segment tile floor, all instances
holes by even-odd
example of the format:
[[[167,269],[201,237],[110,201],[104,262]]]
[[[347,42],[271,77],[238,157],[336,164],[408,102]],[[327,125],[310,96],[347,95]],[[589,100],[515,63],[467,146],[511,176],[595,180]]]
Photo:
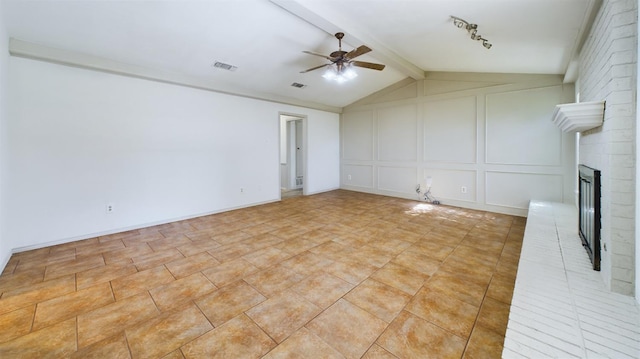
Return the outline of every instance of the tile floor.
[[[0,358],[78,357],[85,358],[500,358],[525,225],[524,218],[429,204],[394,198],[340,190],[316,195],[291,198],[275,203],[13,254],[0,279]]]

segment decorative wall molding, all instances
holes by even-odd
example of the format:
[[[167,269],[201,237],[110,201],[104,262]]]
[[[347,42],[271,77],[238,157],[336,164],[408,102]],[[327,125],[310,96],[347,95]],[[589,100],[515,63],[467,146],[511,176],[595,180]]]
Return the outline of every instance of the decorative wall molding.
[[[556,124],[563,132],[579,132],[584,131],[598,127],[602,125],[604,117],[605,101],[592,101],[594,102],[570,103],[557,105],[552,117],[552,122]]]

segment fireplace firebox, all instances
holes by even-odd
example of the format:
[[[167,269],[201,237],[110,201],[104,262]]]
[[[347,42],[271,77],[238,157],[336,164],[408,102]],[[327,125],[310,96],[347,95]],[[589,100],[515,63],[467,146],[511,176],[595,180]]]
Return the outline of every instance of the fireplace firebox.
[[[601,255],[600,251],[601,219],[601,172],[597,170],[584,165],[579,165],[579,235],[592,263],[593,270],[599,271]]]

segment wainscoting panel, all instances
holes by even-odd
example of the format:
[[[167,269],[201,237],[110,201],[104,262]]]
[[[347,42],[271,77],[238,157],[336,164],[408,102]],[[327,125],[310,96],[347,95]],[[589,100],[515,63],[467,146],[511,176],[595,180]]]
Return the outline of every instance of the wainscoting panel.
[[[556,166],[561,165],[562,143],[562,134],[551,121],[552,114],[557,104],[563,103],[563,91],[561,86],[491,94],[486,96],[486,162],[494,164],[537,165]]]
[[[432,186],[431,194],[441,201],[448,199],[471,202],[477,201],[477,172],[473,170],[458,170],[430,169],[428,168],[424,170],[424,175],[425,181],[421,184],[426,187],[426,179],[431,176]]]
[[[343,150],[343,159],[356,160],[373,160],[373,111],[359,111],[343,114],[342,127],[343,139],[347,138],[350,140],[342,142]]]
[[[477,115],[476,96],[424,103],[424,160],[431,161],[461,163],[476,163],[477,131]]]
[[[545,174],[486,171],[486,200],[487,204],[521,209],[527,209],[531,199],[555,202],[563,202],[563,179],[562,175]]]
[[[378,189],[384,191],[398,192],[399,193],[408,194],[415,193],[417,170],[415,167],[386,167],[382,166],[378,168]]]
[[[373,177],[374,171],[373,166],[369,165],[360,165],[346,164],[342,166],[341,175],[343,184],[350,186],[366,188],[373,188],[374,184]]]
[[[377,113],[378,115],[378,159],[384,161],[415,161],[417,158],[417,115],[416,104],[407,105],[380,109]]]

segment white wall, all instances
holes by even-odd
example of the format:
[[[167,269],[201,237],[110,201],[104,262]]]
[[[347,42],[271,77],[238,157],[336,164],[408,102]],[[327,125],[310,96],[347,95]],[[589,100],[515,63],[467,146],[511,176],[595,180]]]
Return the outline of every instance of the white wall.
[[[636,143],[635,150],[635,205],[635,229],[640,228],[640,180],[638,180],[640,177],[640,147]],[[635,238],[635,286],[635,296],[636,300],[640,305],[640,285],[636,285],[640,276],[640,234],[637,229],[634,234]],[[640,55],[640,37],[636,36],[637,43],[636,45],[636,122],[634,139],[637,142],[640,137],[640,126],[638,126],[638,115],[640,112],[640,103],[637,99],[638,93],[640,93],[640,82],[637,82],[638,66],[637,60]],[[636,22],[636,35],[640,32],[640,22]]]
[[[6,145],[5,141],[6,137],[4,129],[7,121],[7,109],[8,65],[9,60],[8,43],[8,36],[6,32],[2,8],[4,3],[0,0],[0,268],[4,268],[10,257],[11,253],[11,248],[5,235],[4,216],[4,188],[5,162],[4,149]]]
[[[339,115],[331,113],[318,111],[308,111],[309,114],[314,113],[314,119],[309,115],[303,123],[303,133],[304,137],[303,142],[306,146],[304,152],[306,167],[306,172],[304,175],[304,181],[303,192],[306,196],[340,188],[340,122]]]
[[[5,213],[8,248],[15,249],[33,247],[184,218],[278,200],[280,196],[279,179],[279,114],[283,112],[296,113],[307,117],[310,177],[309,192],[321,192],[339,187],[338,126],[339,118],[337,114],[223,94],[20,58],[11,57],[9,120],[7,126],[6,207],[11,209]],[[106,214],[104,206],[109,203],[115,206],[114,213]]]
[[[612,0],[604,2],[594,21],[590,35],[584,45],[580,55],[579,91],[582,102],[606,100],[606,105],[603,126],[581,133],[579,151],[580,157],[579,162],[602,171],[602,228],[601,272],[605,281],[613,291],[633,296],[636,280],[635,267],[639,260],[635,254],[637,243],[634,217],[636,212],[635,192],[636,180],[636,161],[634,148],[636,144],[635,129],[637,125],[636,109],[637,69],[637,1],[629,0]]]
[[[561,132],[550,120],[556,104],[573,102],[574,90],[573,85],[564,85],[560,76],[430,73],[426,80],[410,83],[399,89],[361,101],[345,109],[342,118],[342,170],[341,183],[343,188],[406,198],[416,199],[415,187],[419,183],[424,189],[426,177],[432,177],[432,194],[444,204],[526,216],[530,199],[573,203],[576,189],[575,164],[575,137]]]

